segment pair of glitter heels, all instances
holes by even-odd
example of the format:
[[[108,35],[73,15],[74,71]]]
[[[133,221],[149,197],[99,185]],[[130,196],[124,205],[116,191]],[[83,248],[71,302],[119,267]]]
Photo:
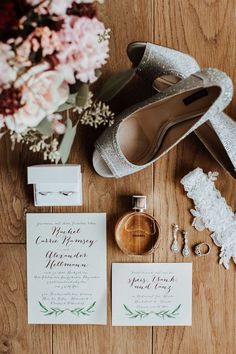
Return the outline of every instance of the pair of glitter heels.
[[[201,70],[195,59],[188,55],[172,49],[145,42],[135,42],[128,45],[127,53],[138,75],[152,84],[153,88],[157,90],[157,94],[129,108],[116,117],[114,125],[105,130],[96,142],[93,157],[93,167],[99,175],[109,178],[119,178],[140,171],[159,159],[192,132],[196,134],[216,160],[230,173],[232,177],[236,179],[236,123],[223,112],[233,98],[233,87],[231,79],[223,72],[217,69],[209,68]]]

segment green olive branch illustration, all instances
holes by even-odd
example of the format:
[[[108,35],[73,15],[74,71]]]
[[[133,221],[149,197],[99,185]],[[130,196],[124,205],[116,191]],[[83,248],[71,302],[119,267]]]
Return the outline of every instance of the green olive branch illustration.
[[[61,309],[57,307],[47,307],[39,301],[39,306],[40,304],[41,312],[45,315],[43,316],[48,316],[55,315],[55,317],[59,316],[66,312],[66,311],[78,317],[83,316],[89,316],[94,312],[95,308],[96,302],[94,302],[90,305],[86,307],[70,309],[70,308]]]

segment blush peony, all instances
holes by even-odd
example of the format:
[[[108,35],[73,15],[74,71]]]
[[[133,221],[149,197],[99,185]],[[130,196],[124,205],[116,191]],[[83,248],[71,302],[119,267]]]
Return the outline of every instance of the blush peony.
[[[57,54],[57,58],[59,62],[58,66],[56,68],[62,75],[69,84],[73,84],[77,79],[83,82],[93,83],[96,79],[95,70],[101,68],[107,61],[109,49],[109,44],[108,40],[99,41],[99,35],[101,36],[105,31],[104,24],[95,18],[91,19],[85,17],[67,16],[65,19],[62,30],[58,33],[64,50]]]

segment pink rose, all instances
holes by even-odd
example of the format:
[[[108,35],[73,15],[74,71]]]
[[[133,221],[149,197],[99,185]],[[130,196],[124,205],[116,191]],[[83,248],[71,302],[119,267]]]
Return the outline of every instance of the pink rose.
[[[9,129],[18,132],[22,132],[28,127],[36,127],[43,119],[57,110],[57,108],[67,100],[69,95],[69,87],[64,81],[61,75],[54,71],[46,71],[35,74],[28,79],[21,86],[22,92],[22,102],[25,103],[17,112],[10,116],[5,117],[6,124]]]

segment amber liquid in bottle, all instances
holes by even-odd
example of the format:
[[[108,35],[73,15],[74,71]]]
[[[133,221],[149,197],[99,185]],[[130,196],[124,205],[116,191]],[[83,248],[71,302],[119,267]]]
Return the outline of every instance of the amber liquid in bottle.
[[[116,241],[120,249],[125,253],[131,255],[143,255],[153,253],[158,245],[159,241],[159,226],[156,220],[150,215],[144,212],[146,208],[146,196],[133,196],[132,200],[133,202],[133,211],[127,213],[117,222],[115,230],[115,235]]]

